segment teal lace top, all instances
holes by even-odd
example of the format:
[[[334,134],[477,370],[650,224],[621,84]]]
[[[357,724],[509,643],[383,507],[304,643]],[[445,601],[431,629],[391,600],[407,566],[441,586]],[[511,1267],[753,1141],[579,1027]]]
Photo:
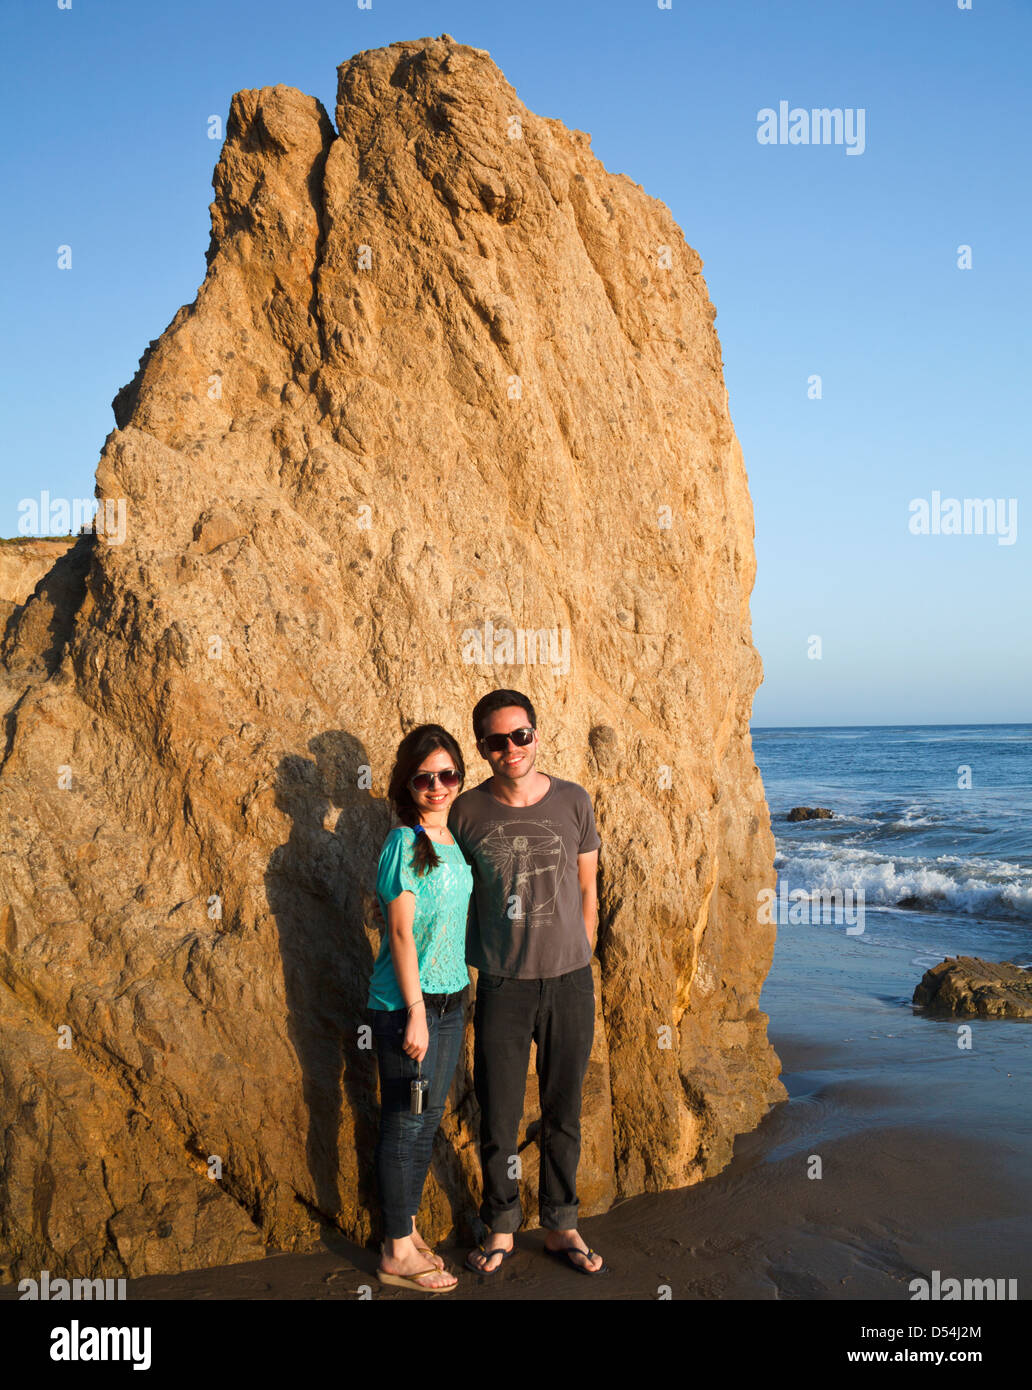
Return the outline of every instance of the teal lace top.
[[[420,877],[411,866],[416,831],[406,826],[391,830],[380,854],[376,890],[385,929],[370,983],[368,1008],[390,1010],[406,1007],[394,970],[388,928],[388,904],[406,890],[415,896],[413,934],[418,958],[421,989],[426,994],[453,993],[467,986],[469,979],[465,958],[467,915],[472,888],[472,871],[457,844],[446,845],[434,842],[441,862],[437,868]]]

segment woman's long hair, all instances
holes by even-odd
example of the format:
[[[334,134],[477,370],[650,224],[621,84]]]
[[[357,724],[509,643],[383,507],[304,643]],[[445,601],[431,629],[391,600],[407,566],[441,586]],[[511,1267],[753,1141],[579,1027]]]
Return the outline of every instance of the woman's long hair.
[[[462,754],[457,742],[441,725],[427,724],[412,729],[402,740],[398,747],[388,787],[388,798],[399,820],[405,825],[413,827],[419,824],[419,811],[414,802],[408,783],[426,757],[434,751],[443,750],[451,756],[456,770],[464,782],[465,771]],[[437,867],[441,861],[431,837],[424,833],[418,833],[415,839],[412,864],[417,875],[423,875]]]

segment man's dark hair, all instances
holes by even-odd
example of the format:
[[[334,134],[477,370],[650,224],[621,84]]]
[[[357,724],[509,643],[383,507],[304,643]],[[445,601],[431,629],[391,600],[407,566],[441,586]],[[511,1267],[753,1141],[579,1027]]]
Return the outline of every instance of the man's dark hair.
[[[493,691],[481,698],[474,707],[472,714],[473,727],[475,738],[478,744],[484,734],[484,724],[488,716],[498,709],[515,706],[522,707],[527,713],[529,725],[536,729],[536,717],[533,705],[528,697],[519,692],[507,689]]]

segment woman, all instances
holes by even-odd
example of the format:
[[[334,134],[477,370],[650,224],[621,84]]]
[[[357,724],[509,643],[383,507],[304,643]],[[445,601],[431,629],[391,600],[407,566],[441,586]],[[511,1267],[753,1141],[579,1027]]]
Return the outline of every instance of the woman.
[[[458,744],[439,724],[414,728],[399,745],[387,795],[402,826],[390,831],[380,855],[376,894],[387,926],[368,992],[380,1074],[381,1122],[376,1158],[385,1233],[378,1281],[443,1294],[459,1283],[422,1240],[415,1223],[432,1149],[461,1046],[465,1020],[468,973],[465,962],[466,921],[473,873],[447,828],[448,812],[464,782],[464,764]]]

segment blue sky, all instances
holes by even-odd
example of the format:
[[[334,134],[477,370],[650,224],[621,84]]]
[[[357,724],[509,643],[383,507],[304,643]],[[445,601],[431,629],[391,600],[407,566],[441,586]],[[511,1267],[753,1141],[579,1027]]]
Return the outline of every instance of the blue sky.
[[[0,535],[17,534],[19,499],[40,494],[91,498],[97,457],[114,422],[110,401],[203,278],[217,142],[207,139],[208,116],[226,116],[233,91],[284,82],[319,97],[333,117],[337,64],[359,50],[442,32],[488,51],[530,109],[591,133],[594,154],[665,202],[702,260],[722,342],[732,418],[744,451],[755,509],[758,576],[751,606],[766,675],[753,709],[755,725],[988,722],[1031,719],[1028,453],[1030,262],[1029,60],[1032,53],[1032,8],[1026,0],[958,7],[955,0],[747,0],[598,3],[455,4],[282,0],[72,0],[72,6],[6,0],[1,14],[3,143],[3,455],[0,464]],[[794,107],[864,109],[866,147],[758,144],[757,113],[784,100]],[[911,534],[910,503],[948,497],[1016,500],[1017,536]],[[56,270],[57,246],[73,246],[73,271]],[[957,269],[958,246],[971,246],[971,269]],[[807,398],[810,375],[822,377],[822,399]]]

